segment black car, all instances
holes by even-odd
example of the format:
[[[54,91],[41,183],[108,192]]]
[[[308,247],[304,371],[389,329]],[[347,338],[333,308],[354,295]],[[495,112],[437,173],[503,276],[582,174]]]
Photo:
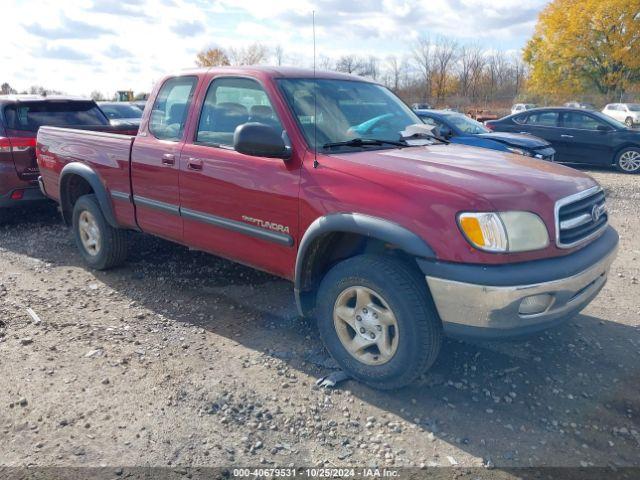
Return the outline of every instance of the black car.
[[[553,160],[555,151],[547,141],[530,135],[497,132],[493,132],[477,121],[463,114],[447,110],[413,110],[424,123],[435,126],[440,136],[454,143],[514,153],[545,160]]]
[[[125,102],[97,102],[100,108],[110,121],[111,125],[118,126],[126,125],[139,127],[143,111],[137,106],[131,103]]]
[[[640,131],[629,129],[623,124],[599,112],[572,108],[551,107],[549,108],[538,108],[485,123],[487,127],[494,131],[524,133],[543,138],[551,143],[556,151],[555,161],[567,163],[613,166],[626,173],[640,173]]]

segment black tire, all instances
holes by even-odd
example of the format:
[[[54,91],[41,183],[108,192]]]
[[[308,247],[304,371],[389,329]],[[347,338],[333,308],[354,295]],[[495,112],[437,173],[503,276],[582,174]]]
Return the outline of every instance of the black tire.
[[[112,227],[106,220],[102,212],[98,202],[94,194],[82,195],[76,202],[73,211],[73,231],[76,244],[85,262],[92,268],[98,270],[105,270],[120,265],[126,260],[127,252],[127,231]],[[81,236],[79,225],[79,218],[85,210],[95,219],[100,239],[100,248],[93,254],[89,252],[83,243]]]
[[[627,117],[625,120],[625,124],[630,128],[634,127],[633,126],[633,119],[631,117]]]
[[[401,260],[389,256],[361,255],[343,261],[332,268],[322,280],[318,293],[316,311],[320,335],[328,351],[340,366],[344,370],[354,378],[372,387],[379,389],[394,389],[403,387],[413,382],[434,363],[439,352],[442,340],[442,325],[427,287],[426,281],[416,268]],[[341,293],[353,286],[360,286],[371,290],[384,299],[397,319],[399,333],[397,347],[394,354],[386,363],[379,365],[369,365],[360,361],[350,354],[341,341],[334,324],[334,307]]]
[[[615,158],[615,165],[616,169],[624,173],[632,174],[636,174],[640,173],[640,151],[640,147],[627,147],[618,152]],[[632,159],[623,160],[631,155],[633,157],[633,161]]]

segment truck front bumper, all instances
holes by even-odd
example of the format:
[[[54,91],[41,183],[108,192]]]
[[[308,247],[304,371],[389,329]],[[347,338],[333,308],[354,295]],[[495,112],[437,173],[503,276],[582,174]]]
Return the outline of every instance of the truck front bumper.
[[[456,336],[494,338],[516,336],[538,331],[563,322],[576,314],[595,298],[606,282],[609,269],[616,255],[618,244],[618,235],[610,226],[601,237],[582,249],[567,256],[529,262],[496,266],[443,263],[420,260],[419,265],[424,273],[446,333]]]

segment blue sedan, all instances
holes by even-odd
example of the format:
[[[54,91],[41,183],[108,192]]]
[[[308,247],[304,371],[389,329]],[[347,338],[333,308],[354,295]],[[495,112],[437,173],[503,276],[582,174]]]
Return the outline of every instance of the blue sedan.
[[[440,136],[454,143],[514,153],[545,160],[554,161],[555,151],[549,142],[533,135],[498,132],[493,132],[480,123],[460,113],[444,110],[413,110],[424,123],[435,126]]]

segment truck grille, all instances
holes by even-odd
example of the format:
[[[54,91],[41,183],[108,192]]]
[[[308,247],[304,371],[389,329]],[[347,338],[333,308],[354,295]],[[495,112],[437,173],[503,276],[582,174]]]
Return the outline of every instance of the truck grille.
[[[595,187],[557,201],[555,208],[556,228],[556,245],[561,248],[570,248],[588,241],[596,236],[606,228],[608,221],[608,216],[605,201],[605,195],[600,187]]]

